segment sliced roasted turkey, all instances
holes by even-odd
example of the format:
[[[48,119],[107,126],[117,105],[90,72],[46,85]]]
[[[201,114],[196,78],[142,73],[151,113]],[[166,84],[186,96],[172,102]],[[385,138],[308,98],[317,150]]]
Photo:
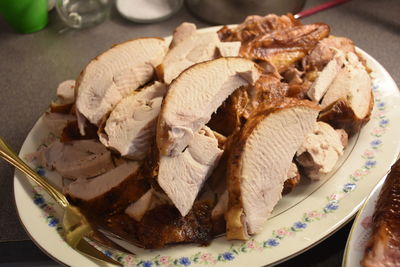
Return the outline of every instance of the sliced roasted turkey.
[[[297,150],[303,142],[305,137],[314,129],[316,121],[320,108],[315,104],[309,101],[293,99],[286,99],[282,102],[272,105],[260,107],[257,113],[250,118],[237,136],[237,139],[231,153],[227,173],[229,197],[229,208],[226,214],[228,239],[248,239],[250,235],[260,232],[264,224],[282,195],[283,186],[294,156]]]
[[[168,202],[164,199],[159,197],[159,195],[155,190],[151,188],[140,198],[135,202],[130,205],[126,208],[125,213],[135,220],[139,222],[141,220],[145,213],[152,209],[156,207],[164,204],[168,204]]]
[[[80,179],[71,183],[64,188],[64,191],[69,199],[76,204],[79,203],[79,206],[85,209],[96,209],[96,214],[101,216],[102,212],[117,212],[117,210],[124,210],[129,204],[138,200],[148,189],[148,185],[145,181],[139,174],[139,169],[140,165],[136,162],[132,161],[128,161],[105,173],[93,179]]]
[[[239,41],[243,42],[247,42],[252,40],[258,36],[261,36],[270,33],[274,31],[279,31],[296,26],[303,25],[300,21],[295,19],[291,14],[279,16],[274,14],[270,14],[266,16],[253,15],[246,17],[244,22],[236,26],[237,27],[230,28],[227,26],[222,27],[218,32],[220,39],[225,42]]]
[[[191,35],[185,39],[178,43],[171,49],[169,50],[164,59],[160,68],[163,75],[164,82],[168,84],[180,74],[181,72],[194,64],[205,61],[213,59],[215,56],[217,44],[219,43],[219,39],[217,33],[213,32],[207,32],[205,33],[196,33]]]
[[[346,54],[346,61],[344,62],[344,66],[338,73],[330,85],[325,95],[322,100],[321,104],[324,109],[321,113],[319,119],[328,123],[337,129],[343,129],[350,135],[352,135],[360,130],[363,124],[368,121],[371,113],[374,101],[372,93],[372,81],[364,65],[354,53],[350,52]]]
[[[197,28],[195,24],[186,22],[184,22],[178,26],[174,31],[172,40],[169,48],[171,49],[173,48],[180,43],[189,38],[196,33]]]
[[[314,23],[316,24],[302,25],[286,28],[280,31],[275,31],[262,35],[256,37],[250,41],[242,45],[240,51],[241,56],[255,60],[267,61],[273,64],[277,68],[279,72],[283,72],[290,66],[297,61],[305,57],[309,51],[315,47],[320,40],[330,35],[330,29],[328,25],[321,23]]]
[[[74,180],[84,178],[88,178],[103,174],[113,168],[115,167],[110,152],[99,142],[95,140],[77,140],[64,143],[57,141],[53,143],[47,148],[42,150],[38,153],[36,153],[35,157],[39,165],[51,170],[55,169],[62,177],[72,179]]]
[[[125,42],[114,46],[90,62],[82,72],[77,81],[76,90],[77,97],[76,104],[81,133],[85,133],[83,127],[85,119],[89,120],[93,124],[99,125],[104,118],[114,107],[120,100],[130,94],[139,87],[150,81],[154,74],[154,67],[160,64],[166,52],[167,48],[163,39],[157,38],[141,38]]]
[[[302,63],[304,71],[320,71],[333,59],[336,54],[336,51],[339,50],[344,53],[351,52],[355,53],[355,45],[350,39],[343,37],[330,36],[327,38],[325,38],[318,42],[314,49],[310,51],[310,53],[303,59]]]
[[[155,83],[142,89],[142,90],[126,97],[117,104],[111,113],[106,122],[103,130],[99,132],[99,140],[106,146],[112,148],[117,151],[123,156],[129,158],[137,160],[141,160],[148,154],[151,143],[155,136],[157,118],[159,114],[163,97],[166,92],[166,87],[164,83],[155,82]]]
[[[61,136],[62,133],[64,128],[71,122],[76,122],[76,116],[75,116],[71,114],[66,114],[55,112],[46,112],[43,116],[42,118],[43,122],[49,130],[52,133],[56,136]]]
[[[218,56],[225,57],[235,57],[239,56],[240,49],[241,45],[241,42],[221,42],[217,44],[217,48]]]
[[[226,136],[230,135],[235,131],[241,128],[259,104],[264,103],[270,103],[282,100],[288,92],[288,86],[273,75],[269,74],[262,74],[256,82],[254,86],[248,86],[240,88],[230,95],[212,116],[207,125],[214,130]]]
[[[160,186],[183,216],[187,215],[191,208],[197,196],[205,181],[211,174],[215,167],[216,167],[223,152],[218,146],[218,141],[213,132],[208,127],[204,126],[201,130],[195,133],[193,137],[189,142],[185,150],[177,156],[173,157],[167,156],[160,156],[158,175],[157,179]]]
[[[325,94],[332,83],[342,68],[346,60],[345,58],[345,54],[339,50],[336,50],[336,53],[330,61],[326,65],[321,72],[317,72],[317,77],[308,91],[307,94],[310,99],[318,103],[319,103],[322,98]]]
[[[343,133],[332,128],[329,124],[319,121],[316,126],[313,132],[309,133],[301,146],[297,151],[296,155],[296,159],[303,168],[308,177],[314,180],[320,180],[322,176],[332,171],[338,160],[343,155],[344,147],[343,143],[347,143],[347,137],[343,137]]]
[[[157,145],[162,155],[175,156],[181,153],[193,137],[194,134],[210,120],[211,116],[224,101],[231,94],[238,88],[245,85],[254,84],[261,74],[259,69],[255,63],[249,60],[241,58],[221,58],[197,64],[187,69],[175,80],[170,85],[162,106],[158,122],[157,131]]]
[[[72,183],[66,186],[65,191],[67,194],[74,198],[88,201],[103,195],[113,188],[117,186],[130,176],[134,175],[138,171],[139,165],[137,162],[131,161],[120,165],[106,173],[93,179],[82,179]]]
[[[57,99],[51,103],[50,107],[52,112],[64,113],[68,113],[70,110],[72,106],[75,101],[75,80],[66,80],[58,85],[57,90]]]

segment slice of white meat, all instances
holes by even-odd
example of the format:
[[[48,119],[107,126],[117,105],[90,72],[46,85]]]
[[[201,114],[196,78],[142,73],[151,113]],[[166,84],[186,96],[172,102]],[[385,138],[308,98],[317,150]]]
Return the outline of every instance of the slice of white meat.
[[[140,222],[142,218],[145,214],[147,211],[151,210],[156,207],[163,204],[166,204],[167,202],[166,200],[159,197],[157,193],[153,189],[149,189],[142,197],[135,202],[130,205],[125,209],[125,213],[138,222]]]
[[[151,80],[154,75],[154,68],[161,63],[167,49],[166,45],[163,39],[157,38],[141,38],[125,42],[114,46],[90,62],[82,72],[77,81],[76,89],[77,93],[76,106],[78,114],[96,125],[100,124],[104,118],[122,98],[126,97],[139,87]],[[84,133],[84,120],[78,119],[80,129],[82,136]]]
[[[296,164],[292,162],[289,168],[287,175],[286,180],[294,178],[299,175],[299,172]]]
[[[36,156],[36,160],[38,164],[50,170],[54,170],[62,176],[62,177],[75,180],[78,179],[94,177],[102,174],[115,167],[114,165],[111,154],[101,143],[95,140],[77,140],[72,142],[63,143],[56,141],[47,148],[40,151]]]
[[[209,32],[205,33],[199,33],[193,34],[169,50],[164,59],[161,66],[163,77],[164,82],[168,84],[180,74],[184,70],[196,63],[197,63],[213,59],[215,56],[216,51],[216,47],[219,42],[219,38],[216,32]]]
[[[321,70],[332,60],[335,55],[338,49],[344,53],[350,52],[355,53],[355,45],[350,39],[343,37],[330,36],[330,37],[320,40],[313,50],[303,59],[303,68],[306,70],[311,70],[315,69],[317,70]]]
[[[255,83],[261,75],[261,71],[255,63],[250,60],[242,58],[221,58],[197,64],[186,70],[170,85],[162,106],[158,122],[157,131],[157,145],[162,155],[175,156],[179,155],[188,144],[193,137],[194,133],[201,129],[210,119],[213,112],[239,87]]]
[[[241,42],[221,42],[217,44],[217,49],[220,57],[238,57],[239,55],[239,51],[241,46]]]
[[[51,103],[50,107],[52,112],[58,112],[63,113],[68,112],[72,105],[75,101],[75,80],[66,80],[58,85],[57,90],[57,99]]]
[[[251,234],[259,233],[270,215],[274,207],[281,198],[284,183],[287,178],[289,169],[295,154],[307,135],[314,129],[320,108],[310,101],[293,99],[287,99],[283,103],[262,107],[246,123],[237,137],[229,159],[227,177],[228,177],[229,207],[225,217],[227,221],[227,239],[248,239]]]
[[[165,84],[156,81],[154,84],[146,87],[140,91],[126,97],[119,102],[111,113],[106,122],[103,131],[99,131],[99,139],[106,147],[110,147],[117,151],[123,156],[131,159],[140,160],[144,158],[148,153],[155,134],[157,120],[160,110],[163,97],[166,92],[166,88]]]
[[[142,218],[145,213],[149,210],[153,199],[153,189],[151,189],[145,193],[142,197],[135,202],[130,205],[125,209],[125,213],[134,219],[139,222]]]
[[[363,64],[359,61],[357,56],[353,53],[347,53],[343,68],[339,72],[329,87],[321,103],[322,107],[324,108],[343,97],[350,99],[355,109],[355,112],[361,119],[367,115],[371,94],[372,86],[370,77]]]
[[[312,133],[308,134],[303,143],[296,153],[296,160],[303,168],[308,177],[313,180],[319,180],[326,174],[332,171],[341,155],[343,155],[344,147],[343,143],[345,142],[344,137],[347,141],[347,137],[343,136],[343,131],[339,132],[332,128],[329,124],[319,121],[316,126],[316,127]]]
[[[161,156],[159,162],[159,170],[157,180],[160,186],[181,214],[183,216],[187,215],[191,208],[198,194],[204,183],[217,165],[223,152],[218,146],[218,141],[211,130],[206,126],[194,134],[193,138],[189,143],[187,147],[182,153],[175,157]]]
[[[169,48],[171,49],[173,48],[180,43],[189,38],[196,33],[197,28],[195,24],[186,22],[184,22],[178,26],[175,30],[173,34],[173,37]]]
[[[229,195],[227,190],[223,192],[223,193],[219,198],[217,203],[213,209],[211,213],[211,218],[214,220],[218,219],[220,217],[224,216],[225,213],[228,209],[228,205]]]
[[[57,90],[57,102],[60,103],[65,104],[69,104],[74,103],[75,99],[75,87],[76,83],[75,80],[66,80],[58,85]]]
[[[331,84],[322,100],[321,105],[324,109],[319,116],[319,120],[326,122],[336,129],[344,129],[350,137],[351,136],[358,132],[365,123],[369,121],[374,102],[372,90],[372,81],[364,65],[354,53],[347,53],[344,66],[339,72]]]
[[[317,78],[313,83],[307,94],[312,101],[319,103],[322,98],[323,97],[343,66],[344,62],[346,61],[344,53],[336,49],[336,53],[335,55],[324,68],[322,71],[317,73]]]
[[[74,199],[78,199],[84,201],[90,201],[103,196],[108,192],[120,186],[124,182],[128,179],[133,179],[136,177],[139,167],[139,163],[132,161],[120,165],[114,169],[111,170],[99,176],[94,179],[81,179],[71,183],[64,188],[64,192],[68,195]]]

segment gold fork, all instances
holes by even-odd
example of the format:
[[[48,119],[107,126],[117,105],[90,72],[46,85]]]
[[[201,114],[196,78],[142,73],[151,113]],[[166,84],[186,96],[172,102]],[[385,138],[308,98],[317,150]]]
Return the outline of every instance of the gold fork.
[[[25,174],[28,179],[34,182],[42,188],[58,203],[64,208],[64,213],[62,221],[62,226],[64,230],[63,238],[71,247],[85,255],[98,260],[120,265],[119,263],[106,256],[101,252],[87,242],[85,238],[89,238],[93,242],[101,247],[103,245],[89,237],[93,234],[93,229],[78,208],[70,204],[66,197],[56,188],[49,183],[42,177],[29,167],[5,142],[1,136],[0,139],[0,157],[4,159]]]

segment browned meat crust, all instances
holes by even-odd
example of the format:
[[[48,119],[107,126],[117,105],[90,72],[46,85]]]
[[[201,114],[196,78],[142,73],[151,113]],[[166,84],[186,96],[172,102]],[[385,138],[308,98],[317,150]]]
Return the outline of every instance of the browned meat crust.
[[[366,247],[364,257],[362,261],[362,265],[367,267],[374,266],[400,266],[400,161],[397,161],[391,170],[382,188],[373,217],[373,233]]]
[[[338,129],[344,129],[350,137],[351,136],[360,131],[361,127],[367,123],[370,119],[372,109],[374,105],[374,99],[371,90],[371,101],[370,101],[368,114],[365,118],[361,118],[357,117],[353,110],[350,106],[349,102],[344,98],[339,99],[324,109],[320,114],[318,120],[330,124],[333,128]]]
[[[263,74],[257,81],[254,86],[250,86],[237,89],[219,108],[216,113],[213,114],[211,120],[207,125],[212,129],[226,136],[229,136],[236,131],[240,129],[251,115],[252,112],[262,103],[271,103],[280,101],[288,94],[288,85],[279,81],[281,80],[270,74]]]
[[[168,244],[193,242],[205,245],[211,241],[212,235],[211,208],[208,203],[200,202],[196,202],[189,214],[184,217],[181,216],[179,212],[174,206],[168,205],[163,205],[155,208],[147,212],[137,226],[137,235],[140,242],[147,248],[161,248]]]
[[[284,71],[291,65],[305,56],[311,49],[315,47],[320,40],[329,36],[330,30],[328,25],[320,23],[316,23],[316,24],[302,25],[284,29],[280,31],[275,31],[257,37],[241,46],[240,53],[243,57],[255,60],[262,60],[271,62],[278,70],[280,72]]]
[[[128,178],[123,182],[106,193],[88,201],[83,200],[74,198],[69,195],[67,195],[68,200],[75,205],[81,208],[85,213],[90,214],[94,214],[95,211],[96,216],[101,217],[105,216],[109,214],[115,214],[124,211],[127,206],[132,203],[139,199],[149,188],[149,184],[147,180],[143,178],[140,174],[135,174]]]
[[[282,193],[284,195],[289,193],[300,183],[300,179],[301,179],[300,173],[298,173],[295,177],[288,179],[284,182],[284,187]]]
[[[258,16],[251,16],[247,17],[245,21],[237,27],[233,29],[231,29],[225,26],[218,31],[218,35],[222,41],[230,42],[235,41],[243,41],[241,42],[249,41],[253,39],[257,36],[261,35],[277,30],[281,30],[295,26],[302,25],[300,21],[295,19],[292,14],[290,14],[279,16],[272,14],[264,17]]]

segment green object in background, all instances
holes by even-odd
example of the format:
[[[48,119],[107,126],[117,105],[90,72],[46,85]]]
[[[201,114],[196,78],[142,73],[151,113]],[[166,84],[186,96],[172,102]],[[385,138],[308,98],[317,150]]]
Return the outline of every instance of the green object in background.
[[[31,33],[42,29],[48,24],[48,19],[47,0],[0,0],[0,13],[15,31],[22,33]]]

